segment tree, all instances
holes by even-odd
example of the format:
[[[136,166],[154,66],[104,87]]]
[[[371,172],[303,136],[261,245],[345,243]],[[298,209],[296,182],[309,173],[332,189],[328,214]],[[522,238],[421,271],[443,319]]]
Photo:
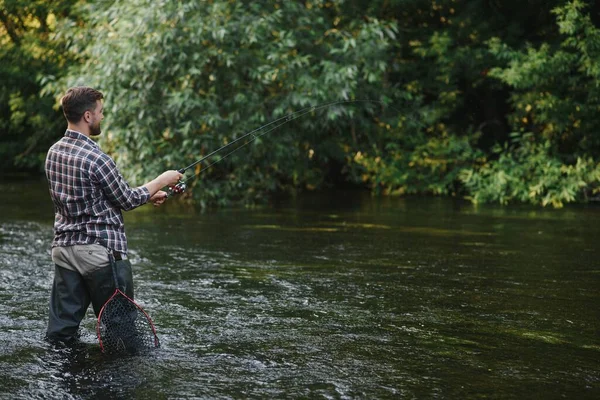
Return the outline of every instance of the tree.
[[[385,102],[384,79],[389,48],[396,35],[395,24],[372,18],[351,19],[344,15],[342,1],[316,1],[304,3],[285,1],[243,2],[215,1],[211,2],[134,0],[128,2],[92,3],[84,5],[91,20],[86,26],[67,25],[60,35],[74,38],[70,48],[78,50],[81,63],[70,70],[69,77],[53,86],[57,92],[66,86],[84,84],[97,87],[106,93],[106,130],[110,133],[102,140],[133,179],[140,181],[166,168],[179,168],[266,122],[279,118],[298,109],[328,101],[367,98]],[[345,163],[345,147],[372,139],[373,115],[381,111],[372,102],[349,106],[337,105],[290,123],[235,153],[209,170],[195,197],[205,203],[224,203],[232,199],[253,202],[275,191],[320,187],[330,165]]]
[[[594,112],[598,107],[598,35],[594,18],[600,6],[577,0],[496,0],[351,0],[211,2],[136,0],[80,3],[71,15],[90,15],[84,24],[67,17],[55,37],[69,44],[70,58],[75,60],[66,77],[52,81],[46,88],[59,96],[66,87],[78,84],[93,85],[106,93],[107,116],[103,146],[114,154],[130,178],[142,181],[166,168],[180,168],[268,122],[277,120],[299,109],[308,109],[307,115],[285,123],[262,137],[260,131],[253,142],[228,156],[208,170],[195,169],[199,177],[191,180],[194,198],[203,204],[260,201],[273,192],[315,188],[349,182],[385,194],[428,194],[466,196],[474,201],[521,201],[559,206],[571,201],[584,201],[598,191],[598,153],[600,149]],[[333,100],[349,101],[322,108],[310,108]]]
[[[60,1],[48,2],[40,0],[31,1],[15,0],[0,0],[0,88],[0,161],[2,171],[41,171],[45,154],[49,146],[57,137],[57,132],[64,123],[64,119],[55,107],[54,96],[42,93],[42,77],[60,75],[62,69],[67,61],[62,50],[63,44],[52,39],[52,34],[56,27],[56,18],[63,18],[69,14],[70,1]]]
[[[495,149],[499,159],[486,162],[464,172],[463,181],[472,194],[474,200],[479,202],[492,201],[508,202],[517,201],[560,207],[569,202],[582,201],[600,191],[600,138],[597,133],[600,128],[600,123],[595,117],[600,104],[600,31],[593,23],[585,3],[579,0],[574,0],[553,9],[560,34],[559,40],[537,45],[528,42],[523,48],[514,49],[499,38],[489,40],[491,54],[503,63],[490,71],[490,75],[512,88],[510,100],[513,109],[507,116],[513,131],[513,143]]]

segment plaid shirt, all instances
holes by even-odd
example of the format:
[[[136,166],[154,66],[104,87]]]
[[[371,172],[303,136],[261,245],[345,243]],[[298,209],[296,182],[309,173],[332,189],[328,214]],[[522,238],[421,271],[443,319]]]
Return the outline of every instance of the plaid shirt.
[[[107,245],[109,249],[127,254],[127,240],[125,235],[124,222],[121,210],[130,210],[146,203],[150,198],[150,193],[146,187],[131,188],[123,178],[112,158],[103,152],[94,141],[79,132],[67,130],[63,138],[49,149],[45,164],[46,175],[49,185],[50,194],[55,208],[54,239],[51,247],[95,243]]]

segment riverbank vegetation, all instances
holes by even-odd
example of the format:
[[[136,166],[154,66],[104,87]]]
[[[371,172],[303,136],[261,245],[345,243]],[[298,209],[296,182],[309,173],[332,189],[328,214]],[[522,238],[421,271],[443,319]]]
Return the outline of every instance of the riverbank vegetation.
[[[266,1],[54,1],[0,0],[1,81],[0,106],[0,157],[3,171],[24,170],[40,174],[47,147],[62,135],[65,124],[57,101],[68,86],[90,85],[106,93],[102,147],[115,157],[127,178],[138,184],[167,168],[181,168],[249,131],[301,109],[341,100],[346,102],[318,108],[271,131],[207,169],[196,168],[185,198],[205,205],[261,202],[273,194],[352,184],[382,195],[427,194],[468,197],[472,202],[527,203],[559,207],[571,202],[584,202],[600,196],[600,81],[600,5],[584,0],[496,0]]]

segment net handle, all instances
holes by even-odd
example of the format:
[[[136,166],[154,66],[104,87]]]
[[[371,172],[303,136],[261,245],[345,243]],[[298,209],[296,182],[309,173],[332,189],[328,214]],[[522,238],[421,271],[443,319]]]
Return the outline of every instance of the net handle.
[[[110,264],[112,273],[115,286],[115,289],[120,290],[122,289],[119,286],[117,275],[116,266],[116,262],[113,253],[113,251],[107,247],[108,251],[109,260]]]
[[[116,266],[116,261],[113,254],[113,250],[112,249],[108,247],[108,243],[106,239],[101,237],[99,239],[102,245],[107,249],[109,258],[109,262],[110,264],[113,277],[113,280],[115,285],[115,289],[121,291],[121,289],[119,286],[117,275]]]

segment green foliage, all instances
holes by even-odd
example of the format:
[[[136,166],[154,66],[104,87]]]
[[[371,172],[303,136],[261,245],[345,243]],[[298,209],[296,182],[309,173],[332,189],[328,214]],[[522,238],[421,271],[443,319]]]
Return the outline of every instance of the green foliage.
[[[496,38],[489,41],[490,52],[507,65],[492,69],[489,74],[513,88],[510,100],[514,109],[507,117],[518,139],[511,145],[496,149],[497,159],[465,171],[461,178],[475,202],[498,201],[502,203],[517,201],[561,207],[566,203],[585,200],[589,193],[597,192],[600,181],[600,164],[597,160],[600,155],[600,138],[596,133],[600,128],[600,123],[595,116],[600,108],[600,30],[595,27],[588,14],[583,13],[585,6],[583,2],[575,0],[553,10],[556,15],[561,36],[561,42],[541,44],[538,49],[528,44],[524,50],[514,50]]]
[[[596,28],[590,19],[590,15],[583,12],[585,7],[583,1],[575,0],[553,10],[557,17],[558,26],[561,34],[561,40],[554,43],[545,43],[538,47],[528,46],[523,50],[516,50],[509,47],[498,38],[489,41],[491,53],[507,65],[492,69],[489,74],[513,88],[510,102],[515,110],[507,116],[514,131],[533,131],[541,141],[548,140],[558,148],[560,158],[572,163],[580,156],[588,156],[598,157],[600,146],[600,136],[594,133],[600,131],[600,121],[595,117],[600,107],[600,29]]]
[[[575,164],[571,165],[564,164],[556,157],[552,155],[552,145],[548,139],[541,144],[536,142],[533,134],[529,133],[523,135],[513,134],[514,142],[511,146],[499,147],[494,150],[499,159],[484,164],[478,168],[462,170],[460,177],[468,190],[472,194],[469,198],[475,203],[496,202],[507,204],[511,202],[525,202],[543,206],[550,205],[558,208],[567,203],[585,200],[586,195],[600,192],[600,163],[596,163],[592,158],[578,158]]]
[[[1,45],[0,155],[8,167],[39,167],[49,143],[61,135],[64,124],[55,103],[67,87],[79,84],[94,86],[106,94],[102,146],[113,154],[129,179],[139,184],[168,168],[181,168],[250,131],[297,110],[337,100],[372,100],[342,103],[310,112],[304,117],[286,123],[205,170],[197,169],[188,198],[204,205],[261,202],[276,192],[289,192],[347,183],[364,186],[380,194],[464,195],[476,202],[525,202],[559,207],[571,201],[584,201],[598,191],[598,162],[600,155],[599,120],[594,116],[600,108],[600,35],[598,18],[600,5],[582,0],[530,0],[525,8],[521,1],[455,0],[394,0],[237,1],[151,0],[58,2],[0,0]]]
[[[364,167],[363,180],[371,182],[372,188],[378,193],[389,195],[417,194],[456,195],[457,190],[456,183],[462,169],[470,165],[482,154],[472,146],[473,137],[442,134],[441,136],[421,134],[409,140],[401,140],[402,135],[398,135],[398,141],[390,141],[382,151],[374,147],[372,155],[359,153],[355,156],[354,161]]]
[[[461,2],[444,1],[440,2],[395,2],[396,14],[401,16],[398,23],[400,32],[409,32],[403,42],[397,43],[398,60],[393,66],[394,79],[399,86],[394,97],[411,101],[412,109],[401,118],[401,123],[393,134],[382,133],[385,144],[366,149],[355,161],[365,169],[363,179],[370,183],[373,189],[387,194],[426,193],[445,195],[456,195],[464,193],[459,176],[462,169],[477,165],[494,144],[505,140],[502,103],[498,100],[506,97],[505,86],[488,76],[488,71],[498,62],[491,56],[486,42],[498,34],[510,43],[519,43],[531,33],[522,29],[525,21],[543,26],[546,22],[540,17],[532,18],[528,11],[515,15],[512,2],[502,4],[479,1]]]
[[[3,171],[34,170],[41,170],[48,146],[61,134],[56,134],[65,124],[61,113],[54,109],[54,98],[41,92],[42,83],[40,80],[43,76],[59,74],[61,66],[66,60],[61,49],[61,43],[53,40],[51,36],[56,26],[56,18],[67,15],[70,2],[66,1],[48,2],[44,1],[0,0],[0,7],[0,93],[0,165]]]
[[[105,92],[106,136],[102,140],[112,151],[129,176],[139,182],[167,168],[180,168],[264,123],[301,108],[327,101],[360,98],[380,99],[390,44],[395,38],[395,25],[372,18],[353,20],[343,16],[343,2],[237,2],[221,1],[205,2],[187,1],[181,2],[136,0],[127,2],[94,3],[86,6],[91,19],[85,29],[73,24],[60,35],[73,38],[71,47],[80,51],[81,63],[70,72],[69,78],[54,85],[57,94],[66,86],[84,84],[96,87]],[[324,182],[328,163],[344,160],[343,145],[350,142],[349,125],[369,126],[373,106],[356,104],[352,106],[334,106],[282,127],[232,155],[201,175],[201,190],[192,190],[196,199],[207,204],[231,200],[258,201],[268,193],[301,187],[316,188]],[[354,138],[358,143],[370,140],[369,130],[357,130]]]

